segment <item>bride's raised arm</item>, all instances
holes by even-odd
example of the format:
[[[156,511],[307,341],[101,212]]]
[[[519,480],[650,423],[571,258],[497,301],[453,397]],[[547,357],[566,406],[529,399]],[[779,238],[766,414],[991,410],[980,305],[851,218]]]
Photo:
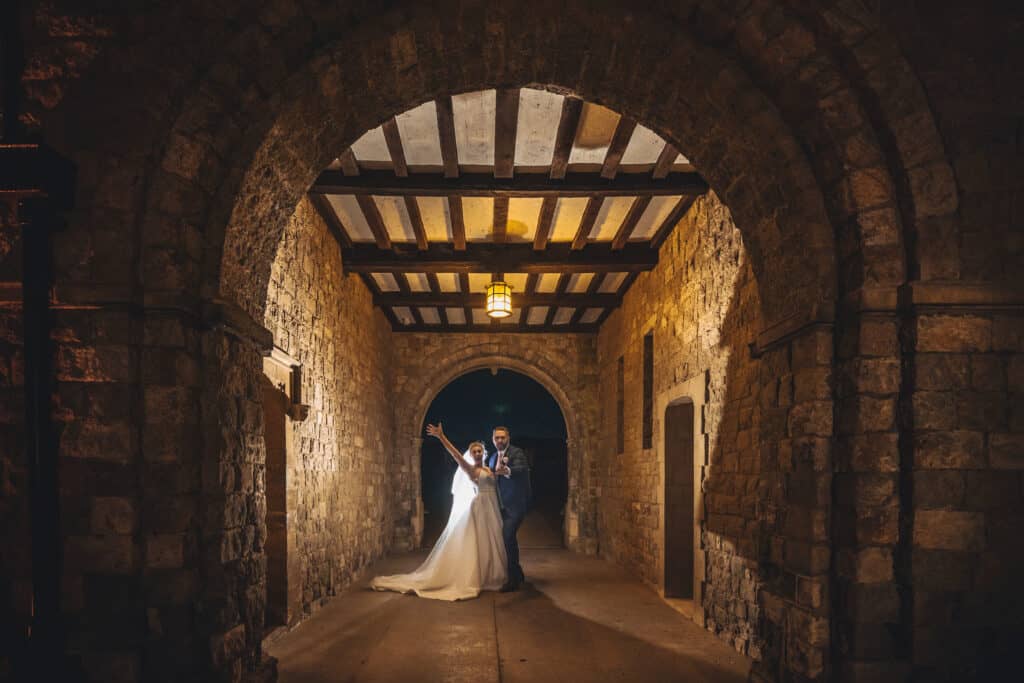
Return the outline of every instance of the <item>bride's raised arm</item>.
[[[435,425],[428,424],[426,430],[428,435],[438,438],[462,470],[475,482],[477,479],[478,473],[475,467],[466,461],[463,456],[450,441],[443,432],[442,423]]]

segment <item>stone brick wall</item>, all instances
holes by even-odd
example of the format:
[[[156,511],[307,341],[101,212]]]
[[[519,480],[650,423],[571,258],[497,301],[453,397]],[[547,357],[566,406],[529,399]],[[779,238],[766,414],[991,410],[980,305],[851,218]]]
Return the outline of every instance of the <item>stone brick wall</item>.
[[[402,497],[405,522],[398,522],[395,544],[397,548],[418,546],[422,535],[422,504],[419,483],[421,428],[430,404],[441,389],[458,376],[480,368],[504,368],[527,375],[547,388],[562,409],[568,434],[568,467],[569,487],[565,521],[566,546],[579,552],[595,553],[598,545],[597,512],[599,491],[596,485],[597,459],[593,456],[598,450],[598,387],[595,336],[582,334],[438,334],[402,333],[393,336],[393,380],[397,467],[407,485]]]
[[[408,487],[389,466],[395,446],[392,409],[392,330],[381,312],[373,306],[370,292],[358,276],[344,275],[338,245],[309,201],[302,200],[288,224],[272,268],[264,324],[273,332],[275,344],[302,363],[302,401],[310,406],[308,418],[300,422],[288,420],[295,452],[289,453],[286,488],[288,541],[289,622],[309,614],[334,594],[346,587],[360,570],[383,554],[392,541],[401,496]]]
[[[704,520],[699,531],[702,541],[703,611],[707,628],[759,662],[759,671],[768,674],[782,666],[809,678],[820,677],[825,669],[829,645],[827,574],[829,568],[828,519],[831,421],[831,334],[811,331],[753,358],[750,347],[763,326],[758,288],[740,235],[727,208],[712,194],[697,201],[661,249],[658,267],[638,277],[621,306],[598,333],[602,413],[599,526],[601,553],[633,570],[656,588],[664,586],[664,512],[660,508],[665,452],[642,448],[642,344],[645,333],[654,332],[654,396],[659,396],[697,377],[701,395],[689,397],[698,405],[697,427],[706,437],[706,466],[703,471]],[[625,452],[615,450],[615,366],[619,357],[625,360]],[[655,434],[664,428],[662,415],[655,413]]]

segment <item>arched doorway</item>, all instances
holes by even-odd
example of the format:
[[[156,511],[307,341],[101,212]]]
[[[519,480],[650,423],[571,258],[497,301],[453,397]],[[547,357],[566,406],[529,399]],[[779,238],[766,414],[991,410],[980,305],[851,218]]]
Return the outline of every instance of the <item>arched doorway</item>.
[[[530,460],[533,503],[519,534],[520,547],[563,547],[565,510],[568,493],[568,456],[566,422],[556,400],[542,385],[524,374],[495,368],[475,370],[460,376],[448,384],[435,396],[428,409],[423,424],[443,422],[448,436],[458,448],[463,448],[472,440],[482,440],[492,453],[491,430],[498,425],[509,427],[513,443],[523,449]],[[425,438],[421,450],[421,493],[424,515],[422,546],[429,547],[434,543],[446,523],[451,502],[450,485],[456,465],[436,440]]]

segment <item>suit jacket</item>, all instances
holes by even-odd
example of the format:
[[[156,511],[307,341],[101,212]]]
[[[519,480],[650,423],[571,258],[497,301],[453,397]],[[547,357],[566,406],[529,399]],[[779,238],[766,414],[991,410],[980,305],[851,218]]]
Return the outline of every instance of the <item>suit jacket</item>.
[[[497,484],[499,499],[502,507],[508,509],[516,509],[524,511],[529,504],[532,494],[530,479],[530,470],[528,458],[522,449],[510,444],[505,453],[511,473],[509,477],[497,476]],[[498,452],[496,451],[488,457],[488,465],[493,470],[497,465]]]

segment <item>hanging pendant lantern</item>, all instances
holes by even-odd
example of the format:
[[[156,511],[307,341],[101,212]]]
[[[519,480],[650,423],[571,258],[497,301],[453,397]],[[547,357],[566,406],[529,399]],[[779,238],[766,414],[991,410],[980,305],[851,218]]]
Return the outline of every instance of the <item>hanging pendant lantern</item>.
[[[494,280],[487,285],[486,292],[486,312],[489,317],[494,318],[503,318],[508,317],[512,314],[511,287],[506,283],[499,280]]]

